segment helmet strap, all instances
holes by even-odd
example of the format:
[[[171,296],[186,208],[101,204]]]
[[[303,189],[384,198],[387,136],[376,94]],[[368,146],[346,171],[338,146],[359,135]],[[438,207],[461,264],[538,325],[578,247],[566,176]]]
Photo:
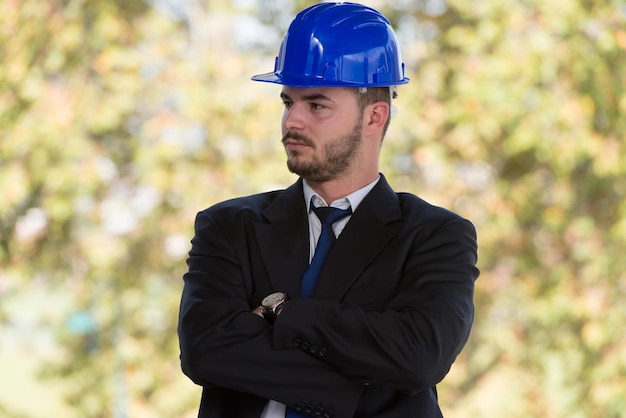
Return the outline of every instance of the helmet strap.
[[[390,119],[394,118],[398,115],[398,110],[396,106],[392,104],[393,100],[397,97],[397,86],[394,85],[389,87],[390,93]]]
[[[390,98],[392,102],[397,96],[397,86],[394,85],[389,87],[390,91]]]
[[[392,119],[396,117],[398,113],[398,110],[396,106],[395,105],[391,105],[390,108],[390,119]]]

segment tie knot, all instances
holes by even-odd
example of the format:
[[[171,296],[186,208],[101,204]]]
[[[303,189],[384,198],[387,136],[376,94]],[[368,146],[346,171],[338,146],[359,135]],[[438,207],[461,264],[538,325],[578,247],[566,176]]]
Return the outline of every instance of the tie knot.
[[[351,208],[343,209],[333,207],[323,206],[321,207],[314,207],[313,209],[317,216],[323,224],[332,224],[345,217],[351,214],[352,212]]]

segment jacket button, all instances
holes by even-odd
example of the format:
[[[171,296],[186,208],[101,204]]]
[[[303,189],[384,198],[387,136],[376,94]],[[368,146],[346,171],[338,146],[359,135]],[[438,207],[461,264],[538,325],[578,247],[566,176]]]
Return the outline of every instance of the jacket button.
[[[331,409],[326,409],[324,412],[324,417],[327,418],[332,418],[333,414],[334,416],[334,411]]]
[[[319,354],[317,354],[321,357],[326,357],[328,353],[326,348],[324,347],[323,347],[319,349]]]
[[[304,409],[304,404],[302,402],[298,402],[295,407],[296,410],[300,412],[301,411]]]
[[[311,404],[306,404],[304,408],[304,412],[308,413],[308,414],[312,413],[314,406]]]
[[[323,408],[318,406],[319,407],[316,407],[314,411],[314,415],[319,417],[320,415],[321,417],[324,411],[324,409]]]
[[[310,346],[309,352],[312,354],[316,354],[318,351],[318,346],[314,344]]]
[[[309,343],[305,341],[306,342],[303,342],[301,347],[302,347],[303,350],[308,351],[310,346],[310,343]]]
[[[294,347],[299,348],[302,344],[302,343],[301,339],[297,338],[296,337],[293,341],[293,343]]]

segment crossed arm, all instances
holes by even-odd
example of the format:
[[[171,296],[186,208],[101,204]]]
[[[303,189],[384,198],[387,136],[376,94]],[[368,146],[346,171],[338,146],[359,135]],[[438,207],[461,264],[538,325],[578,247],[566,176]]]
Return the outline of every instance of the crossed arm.
[[[477,274],[475,233],[471,223],[458,219],[441,225],[425,239],[415,239],[411,242],[400,242],[391,251],[397,253],[402,266],[385,278],[379,271],[363,272],[363,281],[379,287],[370,291],[370,303],[363,303],[357,291],[341,301],[317,299],[293,299],[286,305],[273,325],[263,319],[254,296],[255,282],[246,263],[248,259],[243,247],[222,233],[218,223],[205,213],[197,224],[181,306],[179,328],[183,371],[196,383],[205,386],[217,386],[253,394],[292,405],[302,398],[319,400],[335,407],[336,416],[352,416],[364,386],[380,384],[396,387],[401,393],[415,393],[434,385],[443,378],[466,341],[473,318],[473,282]]]

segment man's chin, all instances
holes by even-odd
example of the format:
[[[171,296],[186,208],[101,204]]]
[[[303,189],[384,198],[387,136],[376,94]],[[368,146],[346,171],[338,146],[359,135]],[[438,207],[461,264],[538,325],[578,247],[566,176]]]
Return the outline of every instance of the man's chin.
[[[293,164],[291,164],[288,160],[287,164],[288,170],[292,173],[298,175],[305,178],[306,170],[302,170],[300,166]]]
[[[300,173],[311,171],[310,170],[309,164],[304,163],[301,159],[297,154],[293,154],[287,157],[287,166],[290,172],[295,174],[302,175]]]
[[[314,173],[311,169],[300,164],[295,164],[292,162],[288,160],[287,162],[287,166],[290,172],[304,178],[309,178],[314,175]]]
[[[290,172],[295,174],[311,182],[321,183],[333,180],[333,176],[323,173],[322,173],[317,170],[305,169],[301,167],[295,167],[288,165],[288,168]]]

